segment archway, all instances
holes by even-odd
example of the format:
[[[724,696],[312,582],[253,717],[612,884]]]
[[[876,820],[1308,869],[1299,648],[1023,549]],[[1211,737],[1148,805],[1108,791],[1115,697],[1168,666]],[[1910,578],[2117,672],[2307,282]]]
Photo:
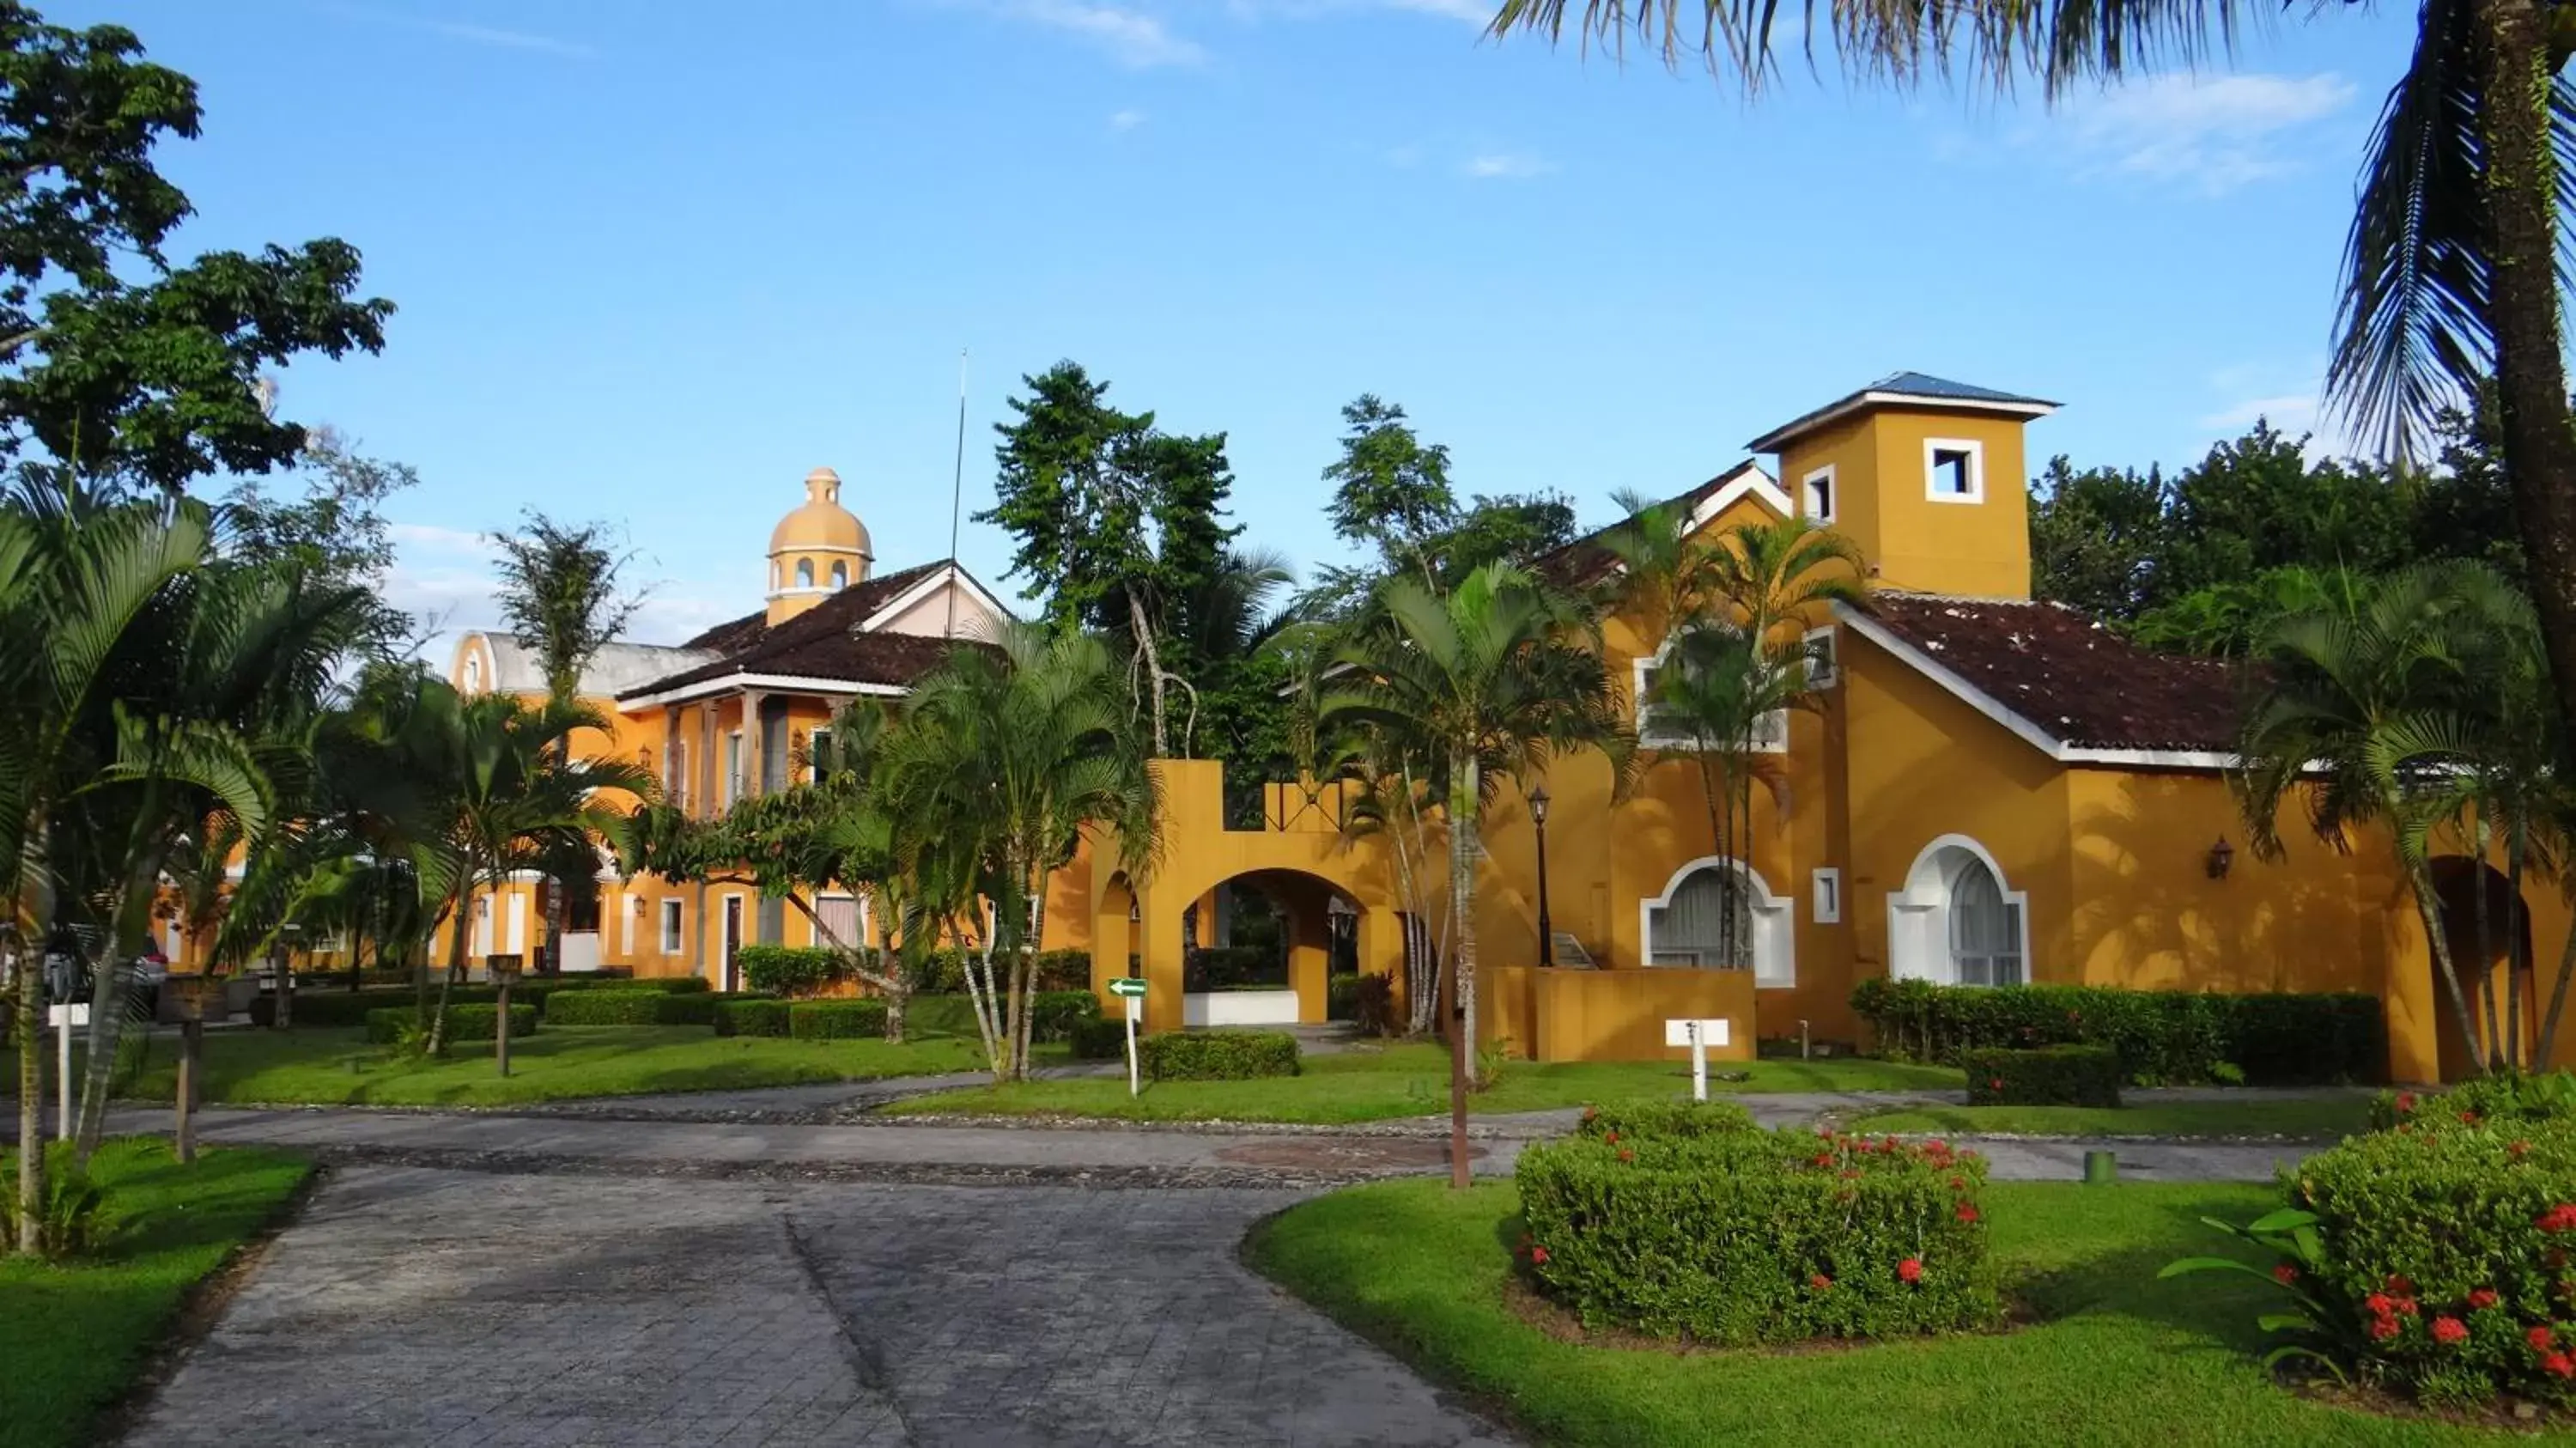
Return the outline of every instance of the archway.
[[[2443,932],[2469,1013],[2469,1023],[2483,1048],[2519,1035],[2524,1057],[2538,1029],[2529,910],[2516,908],[2508,878],[2493,867],[2465,857],[2448,856],[2430,862]],[[2479,1074],[2438,962],[2428,947],[2424,967],[2432,975],[2437,1022],[2440,1075],[2445,1082],[2469,1079]],[[2482,934],[2479,917],[2481,884],[2484,890],[2485,922]],[[2522,967],[2518,972],[2505,967],[2518,957]],[[2489,1000],[2496,1015],[2489,1031]]]
[[[1359,967],[1359,904],[1341,888],[1317,876],[1293,869],[1269,868],[1242,872],[1214,884],[1202,896],[1181,907],[1183,952],[1183,1025],[1191,1027],[1266,1026],[1320,1023],[1330,1017],[1335,959],[1342,956],[1353,975]]]
[[[2012,888],[2000,863],[1980,842],[1962,834],[1938,836],[1918,854],[1902,890],[1889,895],[1890,976],[1922,979],[1944,984],[2004,986],[2029,982],[2029,925],[2026,893]]]

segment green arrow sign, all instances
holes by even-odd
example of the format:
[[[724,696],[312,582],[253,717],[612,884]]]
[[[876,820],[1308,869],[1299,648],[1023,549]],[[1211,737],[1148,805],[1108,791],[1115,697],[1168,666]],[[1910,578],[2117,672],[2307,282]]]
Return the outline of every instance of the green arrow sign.
[[[1141,978],[1123,977],[1112,979],[1109,983],[1109,989],[1112,994],[1122,997],[1144,997],[1147,993],[1147,982]]]

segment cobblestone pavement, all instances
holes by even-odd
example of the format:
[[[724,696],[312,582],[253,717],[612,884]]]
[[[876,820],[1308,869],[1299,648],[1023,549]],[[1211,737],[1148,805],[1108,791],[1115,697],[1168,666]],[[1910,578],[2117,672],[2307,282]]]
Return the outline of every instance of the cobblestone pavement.
[[[1235,1248],[1252,1222],[1298,1199],[1294,1190],[1131,1190],[647,1181],[360,1166],[341,1169],[286,1233],[127,1437],[128,1448],[306,1444],[512,1448],[681,1445],[1478,1445],[1507,1441],[1380,1353],[1263,1283],[1236,1262]]]

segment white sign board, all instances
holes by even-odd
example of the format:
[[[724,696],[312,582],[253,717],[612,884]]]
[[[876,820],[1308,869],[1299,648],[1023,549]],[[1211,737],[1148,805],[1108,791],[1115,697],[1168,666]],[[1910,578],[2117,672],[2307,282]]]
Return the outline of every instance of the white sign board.
[[[1667,1019],[1666,1024],[1666,1043],[1668,1047],[1688,1047],[1694,1045],[1723,1047],[1730,1044],[1730,1021],[1725,1018]]]
[[[1125,1010],[1125,1019],[1130,1022],[1141,1022],[1143,1018],[1144,999],[1140,996],[1130,995],[1122,997]]]

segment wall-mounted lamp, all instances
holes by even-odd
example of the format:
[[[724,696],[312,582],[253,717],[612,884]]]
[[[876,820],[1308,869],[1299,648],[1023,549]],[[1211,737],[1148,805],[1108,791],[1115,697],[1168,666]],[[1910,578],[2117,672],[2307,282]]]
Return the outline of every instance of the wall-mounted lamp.
[[[2234,849],[2222,834],[2208,852],[2206,859],[2206,868],[2209,879],[2224,880],[2229,874],[2235,854]]]

